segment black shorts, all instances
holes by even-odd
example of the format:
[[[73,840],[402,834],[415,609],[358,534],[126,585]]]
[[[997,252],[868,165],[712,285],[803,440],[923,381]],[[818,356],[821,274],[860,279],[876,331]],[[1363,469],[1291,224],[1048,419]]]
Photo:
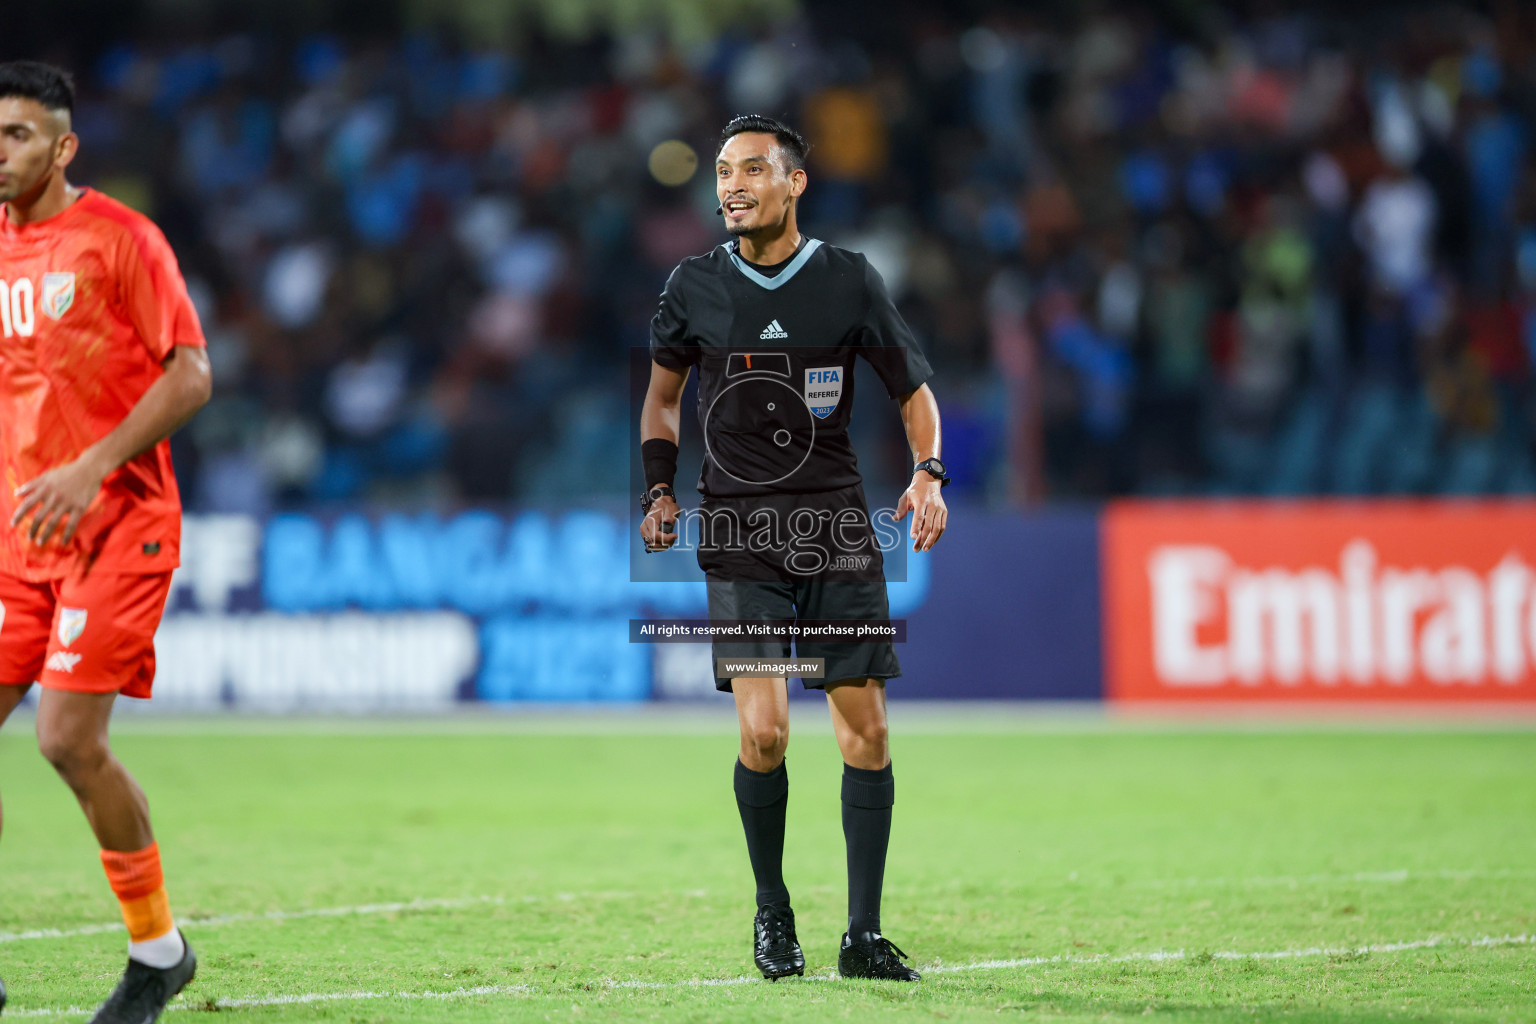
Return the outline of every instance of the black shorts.
[[[791,621],[796,619],[889,620],[885,583],[816,580],[774,582],[760,581],[727,581],[710,578],[707,583],[710,620]],[[889,641],[800,640],[795,641],[795,659],[824,658],[824,678],[801,680],[807,689],[825,689],[828,683],[854,679],[889,679],[902,674],[894,644]],[[713,658],[791,658],[791,641],[786,640],[714,641]],[[716,675],[717,690],[732,691],[731,679]]]
[[[708,578],[735,581],[791,582],[809,579],[885,583],[882,551],[871,521],[861,484],[824,492],[734,497],[702,496],[698,512],[698,563]]]
[[[701,519],[698,561],[707,578],[709,616],[712,621],[889,620],[889,608],[881,555],[860,484],[838,490],[809,494],[778,494],[754,497],[703,497],[700,507]],[[827,683],[853,679],[890,679],[902,673],[893,642],[885,641],[812,640],[795,641],[794,658],[824,658],[824,678],[802,681],[807,688],[824,689]],[[791,643],[786,638],[744,641],[718,641],[713,644],[713,658],[791,658]],[[716,677],[717,690],[731,691],[730,678]]]

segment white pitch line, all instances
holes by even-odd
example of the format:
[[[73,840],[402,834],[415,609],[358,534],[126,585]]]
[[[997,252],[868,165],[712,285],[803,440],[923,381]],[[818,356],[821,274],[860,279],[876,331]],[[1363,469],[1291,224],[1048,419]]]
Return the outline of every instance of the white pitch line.
[[[761,983],[760,977],[710,978],[665,982],[607,979],[583,985],[577,982],[567,986],[493,985],[416,992],[354,991],[324,993],[316,992],[213,1000],[211,1006],[205,1001],[190,1000],[171,1004],[169,1010],[219,1010],[369,1000],[453,1000],[492,995],[570,994],[573,986],[619,990],[657,990],[722,987]],[[1214,959],[1229,960],[1261,959],[1278,960],[1340,955],[1383,954],[1441,947],[1485,948],[1536,943],[1536,934],[1472,937],[1439,936],[1421,940],[1346,947],[1317,947],[1272,951],[1221,951],[1208,954]],[[943,974],[1065,964],[1078,965],[1137,962],[1155,963],[1184,960],[1205,955],[1176,950],[1088,956],[1066,955],[983,961],[969,964],[923,966],[925,974]],[[90,1014],[92,1010],[73,1006],[62,1008],[13,1009],[7,1017],[57,1017]],[[836,980],[833,974],[809,975],[806,980]]]
[[[528,905],[548,901],[571,902],[577,900],[626,899],[637,895],[631,892],[558,893],[551,897],[529,896],[511,898],[489,895],[452,898],[433,898],[287,911],[250,912],[185,919],[182,923],[195,929],[249,923],[462,909],[474,906]],[[1237,886],[1297,888],[1304,885],[1353,883],[1358,884],[1397,884],[1422,880],[1459,880],[1536,877],[1536,871],[1457,869],[1420,870],[1398,869],[1338,874],[1314,874],[1301,876],[1211,877],[1129,880],[1123,883],[1130,886],[1164,887]],[[0,932],[0,944],[34,940],[72,938],[125,931],[122,922],[103,922],[66,929],[44,928],[13,932]],[[688,890],[684,896],[707,897],[707,890]],[[1066,881],[1074,884],[1084,881],[1074,873]],[[1096,880],[1108,886],[1107,879]]]
[[[489,985],[450,990],[417,992],[359,991],[331,993],[306,993],[260,997],[217,1000],[215,1005],[218,1011],[237,1009],[335,1002],[385,999],[404,1000],[448,1000],[490,995],[511,995],[531,993],[533,989],[526,985]],[[53,1017],[92,1014],[95,1010],[76,1007],[54,1009],[41,1008],[8,1012],[6,1017]],[[169,1010],[208,1010],[207,1004],[203,1002],[172,1003]]]
[[[1412,881],[1528,878],[1536,875],[1536,870],[1499,869],[1488,871],[1473,869],[1439,869],[1425,870],[1397,869],[1395,870],[1329,874],[1325,873],[1294,876],[1218,877],[1196,877],[1132,881],[1127,884],[1154,887],[1245,886],[1258,887],[1299,887],[1304,885],[1361,883],[1384,884],[1400,884]]]
[[[198,918],[181,919],[183,925],[196,928],[265,921],[282,921],[315,918],[354,916],[441,909],[456,909],[478,905],[501,905],[510,901],[493,895],[461,898],[436,898],[290,911],[274,911],[254,913],[241,913]],[[0,933],[0,943],[94,935],[125,930],[121,921],[80,926],[70,929],[37,929],[18,932]]]
[[[1290,950],[1249,952],[1235,951],[1210,952],[1211,959],[1232,960],[1258,959],[1265,960],[1278,960],[1328,956],[1392,953],[1448,946],[1479,948],[1513,945],[1527,945],[1536,942],[1536,935],[1520,934],[1466,939],[1444,936],[1407,942],[1369,944],[1355,947],[1312,947]],[[1066,955],[985,961],[969,964],[928,966],[924,973],[952,973],[1055,964],[1087,965],[1105,963],[1152,962],[1177,961],[1196,958],[1206,954],[1177,950],[1081,956]]]
[[[280,922],[292,920],[461,909],[474,906],[495,906],[604,899],[628,899],[637,893],[616,892],[558,893],[549,897],[531,895],[511,898],[491,895],[451,898],[423,898],[404,901],[286,911],[253,912],[181,919],[179,923],[195,929],[256,922]],[[37,929],[15,932],[0,932],[0,943],[85,936],[125,931],[122,922],[107,922],[66,929]],[[695,896],[708,895],[703,890],[689,890],[682,895]]]

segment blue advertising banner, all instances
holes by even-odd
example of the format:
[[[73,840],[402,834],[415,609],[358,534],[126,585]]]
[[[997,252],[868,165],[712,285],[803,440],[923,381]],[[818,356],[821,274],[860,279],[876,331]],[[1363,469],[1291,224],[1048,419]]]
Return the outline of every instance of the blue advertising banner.
[[[463,701],[603,702],[715,697],[708,643],[634,643],[630,620],[647,617],[703,618],[707,611],[702,575],[665,582],[631,581],[633,518],[610,510],[582,509],[560,513],[468,511],[455,515],[285,514],[263,521],[241,516],[187,516],[182,563],[160,634],[156,705],[174,708],[349,711],[430,710]],[[1077,512],[1029,519],[962,513],[934,553],[907,558],[906,579],[889,585],[892,618],[907,621],[900,695],[919,699],[1097,698],[1101,689],[1096,516]]]

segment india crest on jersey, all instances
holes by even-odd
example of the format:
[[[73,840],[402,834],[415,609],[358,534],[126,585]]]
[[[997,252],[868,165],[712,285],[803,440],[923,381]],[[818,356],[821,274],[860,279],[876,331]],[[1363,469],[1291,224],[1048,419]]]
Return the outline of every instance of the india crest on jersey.
[[[41,304],[42,312],[56,322],[71,308],[76,292],[76,276],[74,272],[52,272],[42,275]]]
[[[804,391],[805,401],[811,412],[818,418],[825,418],[833,412],[839,402],[843,389],[843,378],[844,368],[840,366],[807,369]]]
[[[57,632],[61,644],[66,647],[73,643],[82,634],[86,624],[88,612],[84,609],[60,607]]]

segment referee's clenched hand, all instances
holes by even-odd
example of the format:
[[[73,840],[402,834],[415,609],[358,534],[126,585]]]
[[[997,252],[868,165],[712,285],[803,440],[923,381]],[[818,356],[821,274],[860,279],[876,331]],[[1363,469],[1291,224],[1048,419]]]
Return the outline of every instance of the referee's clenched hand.
[[[672,495],[663,495],[656,500],[641,522],[641,536],[648,550],[653,551],[665,550],[675,544],[678,537],[675,526],[679,511],[679,506]],[[669,528],[663,529],[662,524],[668,524]]]
[[[909,528],[909,536],[913,541],[913,552],[924,552],[930,550],[942,535],[947,524],[947,507],[941,494],[942,482],[921,470],[914,474],[912,481],[898,502],[895,519],[900,522],[910,510],[914,515]]]

